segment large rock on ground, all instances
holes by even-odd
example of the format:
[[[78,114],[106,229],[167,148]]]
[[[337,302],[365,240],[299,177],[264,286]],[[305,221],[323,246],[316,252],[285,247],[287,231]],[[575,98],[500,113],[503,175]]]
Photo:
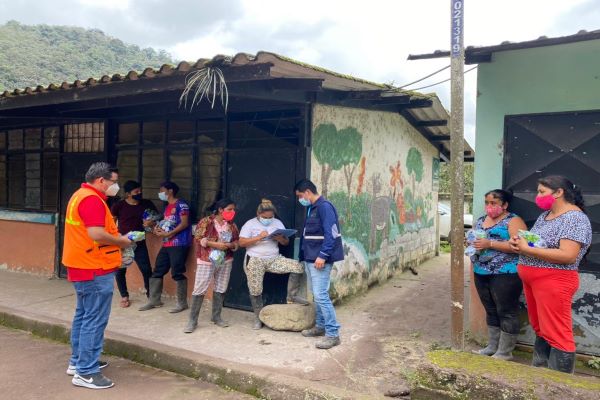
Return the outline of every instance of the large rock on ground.
[[[315,311],[313,303],[307,306],[296,304],[276,304],[265,306],[261,311],[259,317],[262,322],[268,327],[274,330],[291,331],[298,332],[313,327],[315,323]]]

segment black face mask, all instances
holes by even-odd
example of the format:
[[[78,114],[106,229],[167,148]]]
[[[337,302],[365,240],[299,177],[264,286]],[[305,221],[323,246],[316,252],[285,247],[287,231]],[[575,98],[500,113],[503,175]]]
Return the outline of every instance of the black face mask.
[[[141,201],[143,197],[142,198],[142,193],[138,193],[140,194],[132,195],[132,199],[136,200],[137,201]]]

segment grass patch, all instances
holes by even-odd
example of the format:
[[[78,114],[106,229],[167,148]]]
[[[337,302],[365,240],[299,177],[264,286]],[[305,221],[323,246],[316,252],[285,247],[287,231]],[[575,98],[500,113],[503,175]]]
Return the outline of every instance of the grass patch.
[[[451,251],[451,245],[449,242],[445,241],[440,241],[440,252],[443,253],[450,253]]]

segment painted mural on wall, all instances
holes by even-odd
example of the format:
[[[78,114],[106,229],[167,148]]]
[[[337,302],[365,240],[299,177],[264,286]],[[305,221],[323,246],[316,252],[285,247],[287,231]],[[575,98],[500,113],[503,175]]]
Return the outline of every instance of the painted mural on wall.
[[[396,269],[418,264],[435,253],[435,211],[437,207],[437,193],[432,190],[432,167],[430,161],[438,152],[407,122],[399,114],[317,105],[313,111],[312,160],[311,176],[322,194],[335,204],[338,210],[347,260],[336,265],[333,274],[333,296],[343,297],[366,289],[370,284],[388,279]]]

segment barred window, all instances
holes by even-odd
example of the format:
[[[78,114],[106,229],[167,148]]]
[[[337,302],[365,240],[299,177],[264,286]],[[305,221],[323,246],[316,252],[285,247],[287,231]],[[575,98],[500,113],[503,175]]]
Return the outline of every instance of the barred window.
[[[83,153],[102,152],[104,151],[104,122],[93,122],[89,123],[71,124],[65,126],[65,136],[64,151],[67,152]]]

